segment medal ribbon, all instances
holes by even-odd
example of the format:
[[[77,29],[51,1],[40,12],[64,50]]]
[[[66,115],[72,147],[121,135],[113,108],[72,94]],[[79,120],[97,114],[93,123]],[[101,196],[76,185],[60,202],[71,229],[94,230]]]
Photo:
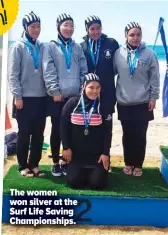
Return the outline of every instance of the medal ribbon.
[[[89,37],[88,43],[89,49],[93,64],[94,64],[96,70],[96,67],[98,63],[100,51],[101,39],[98,40],[98,44],[97,48],[96,55],[94,54],[92,45],[92,41]]]
[[[135,54],[132,58],[131,53],[132,52],[128,51],[127,59],[129,67],[130,75],[131,76],[134,74],[135,70],[135,69],[137,66],[138,59],[139,57],[139,52],[137,48],[134,52]]]
[[[58,41],[61,47],[61,49],[64,55],[66,63],[67,70],[70,70],[71,62],[72,48],[72,40],[70,39],[66,46],[62,43],[62,42],[58,37]]]
[[[95,107],[96,105],[96,100],[93,101],[92,106],[88,114],[88,118],[86,117],[86,113],[84,101],[83,95],[81,98],[82,107],[82,111],[84,120],[85,130],[88,129],[88,128],[91,118],[92,115]]]
[[[38,69],[39,65],[40,50],[40,46],[39,46],[38,42],[36,42],[35,47],[35,53],[33,48],[29,41],[26,41],[26,44],[29,50],[29,52],[33,59],[35,69]]]

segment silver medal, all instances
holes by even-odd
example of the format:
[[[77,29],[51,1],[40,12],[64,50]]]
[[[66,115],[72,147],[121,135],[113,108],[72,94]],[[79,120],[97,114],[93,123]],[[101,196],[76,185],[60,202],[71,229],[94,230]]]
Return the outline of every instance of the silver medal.
[[[89,133],[88,129],[85,129],[84,131],[84,135],[88,135]]]
[[[36,75],[38,73],[38,69],[35,69],[34,73],[35,71]]]

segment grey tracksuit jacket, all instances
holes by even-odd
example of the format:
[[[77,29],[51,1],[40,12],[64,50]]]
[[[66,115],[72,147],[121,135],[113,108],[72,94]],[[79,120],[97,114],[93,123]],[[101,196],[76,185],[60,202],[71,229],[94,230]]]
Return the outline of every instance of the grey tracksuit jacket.
[[[154,52],[150,49],[146,47],[144,43],[142,43],[139,48],[139,56],[137,66],[134,73],[132,77],[130,77],[129,66],[127,62],[127,55],[128,49],[125,45],[117,50],[114,57],[114,68],[117,75],[117,79],[116,92],[117,102],[122,105],[135,105],[149,102],[150,99],[154,101],[159,98],[160,80],[159,67],[157,58]]]
[[[40,46],[40,53],[38,73],[35,73],[35,71],[33,59],[31,55],[24,39],[21,39],[16,42],[12,44],[9,50],[8,67],[8,76],[9,86],[14,98],[18,99],[22,99],[22,97],[43,97],[47,95],[43,77],[42,68],[42,57],[44,48],[44,44],[39,42],[38,42]],[[32,45],[34,49],[35,49],[35,45]]]
[[[70,66],[71,73],[68,73],[67,71],[65,58],[60,46],[59,42],[55,41],[55,42],[51,41],[48,45],[46,45],[44,50],[43,57],[43,73],[46,87],[48,95],[52,96],[56,96],[61,94],[64,98],[69,98],[78,95],[80,91],[84,78],[84,76],[87,72],[87,63],[82,49],[81,46],[72,41],[72,43],[71,68]]]

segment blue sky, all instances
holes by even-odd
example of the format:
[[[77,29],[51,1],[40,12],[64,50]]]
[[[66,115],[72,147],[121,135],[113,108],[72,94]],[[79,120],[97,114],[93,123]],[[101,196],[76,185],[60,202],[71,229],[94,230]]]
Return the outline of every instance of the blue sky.
[[[164,26],[167,37],[168,35],[168,16],[167,12],[168,6],[168,2],[164,1],[82,1],[78,0],[74,1],[60,1],[56,0],[44,1],[37,0],[33,1],[29,0],[20,0],[20,7],[18,16],[9,34],[9,40],[17,40],[20,36],[23,30],[22,23],[22,19],[24,15],[28,13],[32,10],[41,18],[42,24],[42,28],[40,36],[40,41],[47,42],[55,39],[57,34],[56,27],[56,19],[58,15],[62,13],[66,13],[70,14],[73,18],[75,23],[75,32],[73,36],[76,42],[81,42],[83,37],[86,33],[84,25],[84,21],[86,17],[93,14],[99,16],[102,21],[103,32],[109,36],[114,38],[121,44],[123,44],[125,40],[124,35],[124,29],[126,24],[131,21],[135,21],[139,23],[142,27],[143,33],[143,40],[148,44],[153,45],[155,38],[158,25],[159,17],[162,16],[165,20]],[[159,36],[158,44],[162,44]]]

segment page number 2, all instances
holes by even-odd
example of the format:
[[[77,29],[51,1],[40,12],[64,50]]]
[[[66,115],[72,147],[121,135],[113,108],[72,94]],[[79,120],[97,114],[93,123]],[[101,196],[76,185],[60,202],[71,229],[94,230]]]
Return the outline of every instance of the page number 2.
[[[87,199],[80,199],[82,200],[78,200],[78,204],[77,206],[79,207],[83,204],[87,206],[79,212],[77,213],[75,217],[76,221],[86,221],[84,222],[88,221],[89,222],[93,220],[90,218],[83,218],[83,215],[87,213],[91,208],[91,204],[89,200]]]

